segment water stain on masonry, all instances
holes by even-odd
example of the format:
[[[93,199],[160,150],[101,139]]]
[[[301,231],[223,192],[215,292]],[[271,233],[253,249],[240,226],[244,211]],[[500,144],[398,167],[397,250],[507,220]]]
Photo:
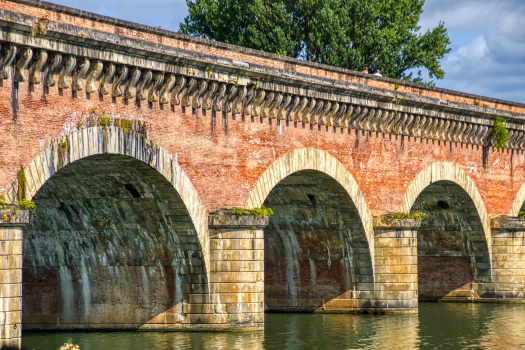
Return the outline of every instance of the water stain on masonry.
[[[46,182],[34,197],[37,209],[24,243],[25,249],[23,279],[23,320],[25,329],[54,328],[73,328],[77,325],[89,323],[91,328],[106,328],[113,324],[125,324],[132,328],[151,322],[166,314],[182,323],[183,318],[182,302],[189,297],[183,291],[191,279],[198,280],[203,271],[203,263],[198,264],[199,256],[190,256],[181,245],[196,234],[188,212],[180,197],[162,175],[148,165],[128,157],[106,154],[82,159],[61,169]]]

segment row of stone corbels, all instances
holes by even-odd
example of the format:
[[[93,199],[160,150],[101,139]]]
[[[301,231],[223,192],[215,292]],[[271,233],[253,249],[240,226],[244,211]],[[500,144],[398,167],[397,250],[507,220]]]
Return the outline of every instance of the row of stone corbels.
[[[163,72],[105,61],[45,50],[5,43],[2,47],[2,57],[0,63],[0,79],[8,79],[7,68],[14,60],[14,82],[23,82],[28,80],[32,84],[39,84],[44,76],[44,84],[49,87],[56,85],[54,76],[58,74],[58,87],[62,89],[71,88],[76,91],[86,89],[86,93],[96,93],[129,99],[146,100],[153,103],[180,105],[184,107],[200,108],[228,113],[250,115],[257,117],[284,120],[380,133],[406,136],[483,146],[494,146],[496,141],[492,134],[492,126],[473,123],[466,120],[458,120],[401,112],[388,109],[356,105],[346,102],[344,98],[338,100],[336,95],[329,95],[337,100],[321,99],[313,96],[301,95],[291,89],[287,92],[270,89],[272,84],[261,84],[263,88],[258,88],[259,82],[251,80],[245,84],[239,84],[239,80],[231,81],[218,81],[201,77]],[[505,148],[512,149],[525,149],[525,132],[517,130],[510,130],[510,137]],[[24,71],[29,68],[29,77],[26,77]]]

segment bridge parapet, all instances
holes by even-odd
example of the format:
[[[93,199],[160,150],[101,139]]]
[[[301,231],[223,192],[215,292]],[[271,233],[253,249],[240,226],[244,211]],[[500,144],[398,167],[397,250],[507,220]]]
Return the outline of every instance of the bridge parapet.
[[[57,85],[61,89],[72,89],[72,94],[83,89],[88,94],[111,95],[114,99],[120,98],[162,105],[196,109],[258,117],[322,127],[382,134],[489,147],[494,146],[496,141],[492,136],[492,125],[496,117],[506,117],[510,136],[505,148],[521,150],[525,147],[524,105],[422,86],[390,79],[376,79],[358,73],[286,58],[290,63],[282,65],[282,56],[263,54],[264,60],[255,59],[259,53],[229,45],[219,44],[165,31],[156,32],[145,26],[135,25],[125,22],[129,30],[117,30],[120,22],[113,20],[115,27],[100,26],[97,30],[86,27],[80,17],[103,22],[108,18],[49,4],[27,0],[17,0],[8,3],[22,3],[17,13],[8,5],[0,6],[2,53],[0,64],[0,79],[9,78],[7,68],[13,65],[15,89],[24,82],[34,85],[42,83],[48,88]],[[47,10],[44,17],[37,17],[33,7]],[[65,12],[73,16],[73,21],[57,16],[57,12]],[[203,51],[203,47],[217,45],[221,50]],[[161,42],[153,43],[148,35],[154,33]],[[234,58],[253,61],[240,62]],[[142,33],[143,41],[136,38]],[[193,45],[180,45],[189,41]]]

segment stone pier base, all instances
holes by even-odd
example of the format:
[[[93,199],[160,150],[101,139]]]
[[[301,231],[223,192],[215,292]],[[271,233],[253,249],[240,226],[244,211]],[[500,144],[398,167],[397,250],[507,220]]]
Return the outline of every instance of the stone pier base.
[[[29,213],[25,210],[18,210],[15,214],[12,209],[0,210],[0,347],[5,346],[9,346],[20,349],[21,345],[22,315],[22,286],[23,226],[29,222]]]
[[[264,330],[264,245],[263,228],[269,223],[268,218],[249,216],[238,216],[219,213],[209,217],[210,237],[210,302],[209,306],[210,312],[207,323],[216,324],[217,328],[237,330]]]
[[[385,313],[417,313],[418,307],[417,282],[417,235],[421,222],[411,219],[392,219],[388,217],[379,217],[374,220],[375,248],[375,278],[374,291],[365,296],[369,299],[368,304],[363,302],[363,307]]]
[[[492,283],[479,283],[473,287],[473,291],[477,300],[489,302],[516,302],[525,303],[525,220],[521,220],[515,217],[502,216],[491,219],[492,258],[491,256],[492,278]]]

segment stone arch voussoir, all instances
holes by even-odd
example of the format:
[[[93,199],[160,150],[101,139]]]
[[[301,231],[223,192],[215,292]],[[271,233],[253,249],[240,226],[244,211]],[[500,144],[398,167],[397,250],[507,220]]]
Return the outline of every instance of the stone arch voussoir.
[[[428,166],[421,171],[412,182],[406,192],[399,207],[399,212],[404,213],[409,213],[420,193],[433,183],[439,181],[450,181],[455,183],[461,187],[469,196],[473,202],[479,216],[483,229],[489,256],[491,261],[492,256],[491,247],[491,242],[490,219],[483,200],[474,182],[465,171],[460,166],[453,163],[445,162],[437,162]]]
[[[89,127],[71,133],[55,140],[48,147],[38,154],[28,166],[24,168],[26,180],[25,188],[26,198],[31,199],[51,176],[61,168],[76,161],[90,156],[104,154],[115,154],[127,156],[146,163],[163,175],[166,180],[171,183],[180,196],[188,211],[194,225],[202,251],[206,267],[206,272],[209,272],[209,243],[207,231],[207,211],[191,181],[182,169],[169,153],[149,139],[142,133],[113,126],[107,127]],[[7,194],[7,198],[10,202],[14,203],[18,197],[18,178],[12,185]]]
[[[288,176],[299,171],[306,170],[315,170],[327,174],[338,182],[347,192],[356,207],[363,225],[371,256],[374,257],[374,246],[373,217],[363,194],[351,173],[334,157],[325,151],[309,147],[294,150],[287,153],[272,163],[268,169],[262,174],[251,193],[245,204],[245,208],[249,209],[261,206],[272,190],[279,182]]]

